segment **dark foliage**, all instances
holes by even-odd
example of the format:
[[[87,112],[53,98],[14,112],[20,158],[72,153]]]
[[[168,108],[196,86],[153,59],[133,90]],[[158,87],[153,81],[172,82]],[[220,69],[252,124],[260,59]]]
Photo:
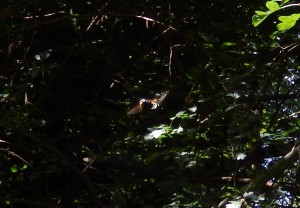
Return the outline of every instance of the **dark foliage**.
[[[145,1],[44,1],[35,0],[31,1],[6,1],[1,4],[0,57],[1,150],[0,177],[1,207],[214,207],[222,206],[230,200],[242,207],[299,206],[299,175],[296,165],[296,149],[291,150],[298,139],[299,123],[299,74],[297,33],[295,27],[291,32],[279,33],[273,41],[269,36],[276,28],[270,23],[278,14],[274,14],[258,28],[252,27],[251,20],[254,11],[262,7],[261,1]],[[151,98],[164,91],[170,92],[157,109],[152,109]],[[142,97],[147,100],[145,109],[139,113],[127,115],[128,110],[136,105]],[[290,152],[285,161],[279,159]]]

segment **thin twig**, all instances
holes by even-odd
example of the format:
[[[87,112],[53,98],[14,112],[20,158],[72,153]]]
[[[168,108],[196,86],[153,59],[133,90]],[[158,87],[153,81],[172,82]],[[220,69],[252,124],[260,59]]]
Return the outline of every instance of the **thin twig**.
[[[8,154],[18,158],[19,159],[25,163],[32,168],[33,168],[32,165],[31,166],[29,162],[28,162],[23,158],[14,152],[13,152],[8,149],[0,148],[0,150],[8,153]]]

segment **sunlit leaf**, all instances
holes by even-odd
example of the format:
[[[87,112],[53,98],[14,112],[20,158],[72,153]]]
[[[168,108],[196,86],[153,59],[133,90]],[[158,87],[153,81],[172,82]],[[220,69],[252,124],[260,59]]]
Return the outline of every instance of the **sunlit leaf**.
[[[236,155],[236,159],[239,160],[243,160],[248,156],[244,153],[239,153]]]
[[[223,42],[222,45],[224,47],[233,46],[237,44],[234,42]]]
[[[145,140],[149,140],[156,139],[160,137],[167,132],[166,131],[166,130],[162,128],[160,129],[151,130],[151,132],[145,135],[144,138]]]
[[[186,166],[186,168],[191,168],[195,166],[196,165],[196,161],[190,161]]]
[[[241,203],[238,201],[230,201],[229,204],[226,205],[226,208],[240,208],[241,207]]]
[[[269,1],[266,3],[266,7],[272,12],[274,12],[280,9],[280,7],[278,3],[274,1]]]
[[[265,12],[261,11],[256,11],[254,12],[257,14],[253,15],[252,19],[252,23],[254,27],[256,27],[260,24],[267,18],[270,13],[269,11]]]
[[[183,120],[186,119],[190,118],[189,117],[189,116],[186,111],[182,111],[178,112],[175,116],[170,118],[170,120],[175,120],[173,119],[179,118]]]
[[[256,198],[260,201],[264,201],[265,199],[266,198],[262,195],[260,195]]]
[[[290,1],[288,0],[282,0],[281,5],[283,5],[287,3],[288,2]]]
[[[252,198],[254,195],[255,197],[254,192],[245,192],[243,195],[243,197],[248,198]]]
[[[269,1],[266,3],[266,7],[270,10],[268,11],[255,11],[255,13],[257,14],[253,15],[252,20],[252,25],[253,23],[254,27],[256,27],[260,24],[272,13],[280,9],[280,5],[277,2],[273,1]]]
[[[187,109],[192,112],[196,112],[197,108],[197,106],[192,107]]]
[[[24,164],[22,168],[19,170],[24,170],[28,168],[28,165],[26,164]]]
[[[179,133],[183,132],[184,129],[180,126],[177,128],[173,129],[172,133]]]
[[[277,25],[278,30],[282,31],[285,30],[292,28],[296,23],[300,17],[300,14],[291,14],[293,15],[285,16],[280,16],[278,19],[282,22]]]

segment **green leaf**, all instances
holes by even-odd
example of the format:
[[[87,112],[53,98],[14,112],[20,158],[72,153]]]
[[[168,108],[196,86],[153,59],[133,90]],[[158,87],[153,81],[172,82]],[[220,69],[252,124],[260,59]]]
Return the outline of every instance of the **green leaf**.
[[[11,168],[11,172],[14,173],[18,172],[18,169],[16,165],[13,165]]]
[[[268,8],[270,12],[274,12],[280,9],[280,7],[278,3],[274,1],[270,1],[266,2],[266,7]]]
[[[225,47],[237,45],[235,44],[237,43],[233,42],[227,41],[229,42],[224,42],[222,43],[222,47]]]
[[[22,168],[20,169],[23,170],[27,169],[28,165],[27,167],[27,164],[24,164]]]
[[[287,3],[288,2],[290,1],[288,0],[283,0],[280,5],[282,6],[283,5]]]
[[[266,7],[270,10],[265,12],[263,11],[255,11],[255,13],[257,14],[253,15],[252,20],[252,25],[253,23],[254,27],[257,27],[262,22],[272,13],[280,9],[281,8],[279,4],[277,2],[273,1],[270,1],[266,2]]]
[[[257,14],[253,15],[252,19],[252,23],[254,26],[255,27],[256,27],[267,18],[270,13],[268,10],[268,12],[260,11],[256,11],[254,12]]]
[[[278,19],[282,22],[277,25],[278,30],[282,31],[285,30],[292,28],[296,23],[299,18],[300,18],[300,14],[291,14],[293,15],[285,16],[280,16]]]

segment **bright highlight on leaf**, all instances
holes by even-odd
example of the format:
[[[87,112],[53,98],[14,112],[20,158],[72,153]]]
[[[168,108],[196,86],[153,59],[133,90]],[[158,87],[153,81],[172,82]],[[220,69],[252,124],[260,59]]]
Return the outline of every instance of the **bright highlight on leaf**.
[[[226,205],[226,208],[240,208],[241,207],[241,203],[238,201],[230,201],[230,203]]]
[[[247,155],[244,153],[239,153],[236,155],[236,159],[239,160],[244,160],[245,159]]]

